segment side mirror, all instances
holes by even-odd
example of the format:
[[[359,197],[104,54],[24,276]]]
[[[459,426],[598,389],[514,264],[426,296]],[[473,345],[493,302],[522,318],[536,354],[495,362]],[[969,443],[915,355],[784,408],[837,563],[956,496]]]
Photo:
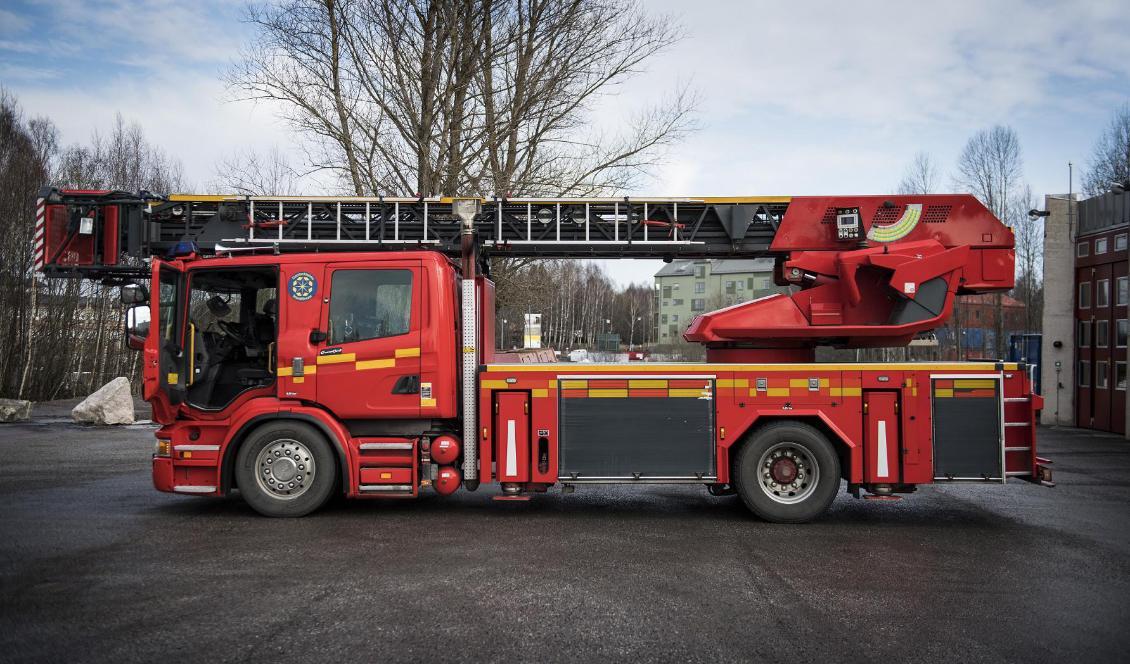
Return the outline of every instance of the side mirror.
[[[126,311],[125,326],[125,340],[127,347],[133,350],[143,350],[150,328],[150,313],[148,305],[136,305],[131,307]]]
[[[149,294],[147,290],[143,285],[137,284],[128,284],[122,286],[120,290],[120,300],[123,305],[127,306],[147,303],[149,300]]]

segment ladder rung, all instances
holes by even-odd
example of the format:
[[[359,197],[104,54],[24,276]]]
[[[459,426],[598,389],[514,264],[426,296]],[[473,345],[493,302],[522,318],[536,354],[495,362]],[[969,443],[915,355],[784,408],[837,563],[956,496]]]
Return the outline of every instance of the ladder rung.
[[[1030,422],[1006,422],[1004,427],[1024,427],[1032,425]]]
[[[1033,449],[1029,446],[1014,446],[1012,447],[1005,447],[1005,451],[1008,452],[1031,451],[1029,450]]]
[[[1011,397],[1007,398],[1003,398],[1005,403],[1022,403],[1031,401],[1029,397]]]

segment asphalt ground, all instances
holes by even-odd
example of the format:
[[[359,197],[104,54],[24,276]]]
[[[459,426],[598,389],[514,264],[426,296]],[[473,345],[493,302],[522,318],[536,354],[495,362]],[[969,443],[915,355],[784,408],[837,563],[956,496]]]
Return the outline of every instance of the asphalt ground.
[[[691,487],[586,488],[567,496],[555,491],[526,503],[498,503],[485,491],[445,499],[432,495],[410,502],[337,502],[303,520],[272,520],[255,515],[239,498],[213,499],[159,494],[150,487],[151,427],[83,428],[42,417],[32,423],[0,426],[0,661],[531,661],[638,659],[669,661],[1125,661],[1130,651],[1130,442],[1078,430],[1041,430],[1042,454],[1053,458],[1058,485],[1054,490],[1018,481],[1000,485],[930,486],[897,503],[877,503],[840,496],[824,519],[804,526],[771,525],[754,519],[735,498],[717,498]]]

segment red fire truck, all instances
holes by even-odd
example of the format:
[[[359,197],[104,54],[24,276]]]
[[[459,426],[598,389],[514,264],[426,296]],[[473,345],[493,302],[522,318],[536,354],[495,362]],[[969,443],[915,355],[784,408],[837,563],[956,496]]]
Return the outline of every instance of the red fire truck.
[[[842,484],[856,497],[891,499],[930,482],[1004,483],[1011,478],[1050,483],[1050,473],[1036,453],[1035,414],[1042,405],[1026,366],[1008,362],[867,364],[813,362],[817,346],[848,348],[900,345],[947,322],[958,295],[1004,291],[1014,285],[1012,232],[969,195],[789,197],[532,199],[232,197],[45,189],[40,196],[36,231],[37,267],[48,276],[98,279],[122,286],[128,344],[144,353],[144,394],[158,423],[152,482],[161,491],[222,497],[237,488],[253,509],[270,516],[301,516],[316,510],[336,491],[351,498],[402,499],[429,489],[443,495],[496,482],[496,499],[521,500],[559,484],[566,493],[583,484],[698,484],[714,494],[736,493],[757,516],[776,522],[806,522],[824,512]],[[684,338],[705,345],[707,363],[586,364],[538,362],[538,356],[494,351],[494,294],[488,271],[491,257],[652,258],[775,257],[775,280],[790,291],[697,316]]]

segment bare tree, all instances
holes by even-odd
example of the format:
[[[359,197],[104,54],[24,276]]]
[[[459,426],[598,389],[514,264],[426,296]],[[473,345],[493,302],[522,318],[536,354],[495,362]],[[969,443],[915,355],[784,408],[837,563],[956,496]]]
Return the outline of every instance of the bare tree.
[[[1090,197],[1110,191],[1112,183],[1130,183],[1130,102],[1115,111],[1108,126],[1095,144],[1089,166],[1083,177],[1083,190]]]
[[[0,89],[0,218],[23,221],[11,224],[0,238],[0,306],[6,315],[0,325],[0,394],[40,400],[84,394],[116,375],[126,375],[136,380],[140,366],[138,354],[122,348],[120,332],[120,313],[115,288],[77,280],[38,280],[33,270],[33,234],[36,192],[45,184],[98,189],[150,190],[163,193],[180,187],[180,165],[147,140],[139,125],[127,123],[119,116],[108,132],[95,134],[89,145],[68,147],[60,153],[58,135],[52,123],[43,117],[25,121],[13,96]]]
[[[1027,211],[1033,209],[1037,206],[1029,185],[1025,185],[1013,203],[1014,209],[1009,216],[1013,223],[1018,276],[1014,296],[1025,304],[1025,332],[1038,332],[1041,327],[1043,300],[1043,251],[1044,221],[1042,217],[1038,217],[1034,220],[1027,218]]]
[[[996,217],[1009,226],[1015,226],[1017,211],[1028,202],[1017,203],[1025,198],[1021,189],[1022,161],[1019,138],[1015,130],[1007,126],[998,125],[977,132],[968,140],[959,158],[957,166],[957,185],[975,195]],[[1005,319],[1001,296],[998,292],[994,298],[995,337],[994,350],[997,357],[1003,357],[1005,348]]]
[[[218,162],[215,168],[215,176],[210,188],[217,193],[233,193],[250,196],[269,195],[289,196],[298,194],[300,175],[291,165],[287,155],[276,146],[265,153],[248,150],[234,153]]]
[[[939,171],[932,157],[924,151],[918,151],[908,166],[896,188],[896,193],[904,195],[933,193],[938,189]]]
[[[618,86],[640,70],[645,61],[680,37],[670,18],[648,16],[635,2],[586,0],[287,0],[282,3],[253,7],[248,17],[260,34],[227,78],[234,91],[248,98],[276,100],[285,119],[315,144],[312,166],[337,173],[353,193],[488,194],[584,194],[623,188],[658,160],[665,148],[692,128],[693,95],[682,89],[656,107],[640,112],[624,132],[606,137],[592,130],[594,109]]]

